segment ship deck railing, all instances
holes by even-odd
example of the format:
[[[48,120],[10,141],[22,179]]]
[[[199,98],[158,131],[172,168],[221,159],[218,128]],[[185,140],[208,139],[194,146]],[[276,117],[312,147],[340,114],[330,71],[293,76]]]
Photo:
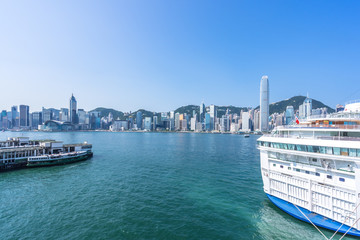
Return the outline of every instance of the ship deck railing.
[[[299,135],[289,135],[271,134],[266,134],[265,137],[285,138],[298,139],[310,139],[327,140],[331,140],[348,141],[360,141],[360,137],[339,136],[317,136]]]

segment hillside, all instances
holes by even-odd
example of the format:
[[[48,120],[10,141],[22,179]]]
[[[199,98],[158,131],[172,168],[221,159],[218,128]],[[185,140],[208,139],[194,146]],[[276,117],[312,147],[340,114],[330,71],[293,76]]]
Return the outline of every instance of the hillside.
[[[295,111],[298,110],[300,105],[303,104],[303,103],[306,98],[305,96],[294,96],[292,98],[273,103],[272,102],[269,106],[269,109],[270,115],[274,113],[280,113],[285,111],[287,106],[293,106]],[[331,113],[335,111],[335,110],[319,101],[312,99],[312,103],[313,109],[326,107],[327,109],[328,107],[328,112]],[[260,107],[258,106],[256,109],[257,109]]]
[[[120,111],[119,111],[109,108],[97,107],[99,108],[97,108],[91,111],[96,111],[100,112],[100,117],[108,116],[110,112],[113,114],[113,118],[116,119],[118,118],[123,119],[124,117],[124,113]]]

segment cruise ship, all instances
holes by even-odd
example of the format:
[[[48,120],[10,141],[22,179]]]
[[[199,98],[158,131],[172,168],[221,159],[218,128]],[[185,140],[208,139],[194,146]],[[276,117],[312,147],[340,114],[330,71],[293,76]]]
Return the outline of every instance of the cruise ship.
[[[258,139],[258,149],[260,150],[261,170],[264,191],[272,202],[282,210],[296,218],[312,224],[327,240],[327,237],[322,233],[321,228],[325,228],[334,231],[333,236],[338,233],[356,236],[360,236],[360,124],[360,101],[346,104],[344,111],[323,116],[311,116],[288,126],[276,127],[270,134],[264,135]]]
[[[9,170],[27,167],[35,167],[56,165],[65,164],[88,159],[93,156],[92,149],[92,145],[86,142],[77,144],[64,144],[60,141],[50,140],[31,140],[27,137],[18,137],[14,138],[10,138],[5,141],[0,141],[0,171],[4,171]]]

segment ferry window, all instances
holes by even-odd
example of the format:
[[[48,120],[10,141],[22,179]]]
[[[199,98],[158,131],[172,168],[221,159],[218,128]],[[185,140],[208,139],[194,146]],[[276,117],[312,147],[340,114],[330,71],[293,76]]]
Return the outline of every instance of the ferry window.
[[[344,182],[345,182],[345,179],[343,178],[339,178],[339,181]]]
[[[320,176],[320,173],[316,172],[315,174],[316,176]]]
[[[360,149],[357,149],[357,157],[360,157]]]
[[[305,171],[306,174],[310,174],[310,172],[309,171]]]
[[[320,152],[319,146],[313,146],[313,152],[318,153]]]
[[[284,148],[284,149],[288,149],[288,144],[283,144]]]
[[[349,149],[349,156],[354,157],[356,157],[356,149]]]
[[[298,172],[300,172],[300,169],[294,169]]]
[[[326,154],[326,148],[324,147],[320,147],[320,153]]]
[[[280,168],[283,168],[283,165],[280,165]]]
[[[333,148],[334,154],[335,155],[340,155],[340,148],[333,147],[335,148]]]
[[[291,167],[288,167],[288,170],[291,170]]]
[[[280,147],[281,149],[285,149],[284,145],[286,144],[280,143]]]
[[[271,147],[274,148],[274,143],[270,143]]]
[[[296,145],[297,150],[300,151],[306,151],[306,146],[302,145]]]
[[[307,146],[307,151],[310,152],[314,152],[313,147],[314,146]]]
[[[329,179],[332,179],[332,176],[331,175],[327,175],[328,180]]]
[[[277,164],[273,164],[274,168],[276,165]]]
[[[317,162],[317,159],[316,158],[312,158],[313,163],[314,162]]]
[[[295,145],[292,144],[288,144],[289,149],[291,150],[295,150]]]
[[[348,149],[346,148],[341,148],[340,150],[340,154],[344,156],[348,156],[349,154],[348,153]]]
[[[333,151],[332,147],[326,147],[326,153],[329,154],[333,154]]]

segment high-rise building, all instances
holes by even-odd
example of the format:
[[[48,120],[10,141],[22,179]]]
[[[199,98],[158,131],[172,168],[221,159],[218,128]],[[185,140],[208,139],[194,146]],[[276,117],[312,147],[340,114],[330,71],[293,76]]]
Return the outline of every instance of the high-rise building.
[[[210,119],[211,117],[210,122],[210,129],[213,130],[215,129],[215,124],[217,117],[217,108],[216,106],[212,104],[212,106],[211,104],[209,109]]]
[[[152,130],[152,124],[151,117],[145,117],[144,122],[144,129],[150,131]]]
[[[69,117],[69,109],[65,108],[61,108],[60,111],[59,120],[63,122],[69,122],[70,118]]]
[[[139,111],[136,113],[136,121],[137,129],[140,130],[142,129],[142,113],[143,112]]]
[[[86,111],[83,109],[78,109],[78,123],[81,124],[85,124],[86,122]]]
[[[30,123],[29,114],[29,106],[25,105],[21,105],[19,106],[20,114],[20,127],[29,127],[29,121]]]
[[[199,122],[204,123],[206,110],[204,102],[202,102],[200,106],[199,121]]]
[[[243,112],[242,115],[242,130],[247,132],[251,130],[250,123],[250,116],[249,112]]]
[[[180,130],[180,115],[181,114],[177,113],[175,115],[175,122],[174,120],[175,125],[175,129],[176,131]]]
[[[285,116],[285,124],[288,125],[292,123],[294,119],[294,110],[293,106],[288,106],[286,107]]]
[[[31,127],[34,129],[38,129],[38,126],[42,124],[43,123],[42,116],[42,112],[33,112],[32,114]]]
[[[265,132],[269,131],[269,85],[268,76],[263,76],[261,80],[260,87],[260,130]]]
[[[205,129],[206,131],[210,131],[212,130],[211,127],[211,118],[209,113],[206,113],[205,116]]]
[[[158,122],[158,116],[154,115],[153,118],[153,129],[152,127],[153,131],[156,131],[156,129]]]
[[[4,110],[1,112],[0,123],[0,128],[2,129],[6,129],[10,126],[7,125],[9,124],[8,121],[8,117],[7,112],[8,111]]]
[[[299,117],[302,118],[306,118],[310,116],[311,116],[312,110],[312,99],[311,99],[307,97],[304,101],[302,105],[299,106]]]
[[[11,128],[15,128],[19,127],[18,111],[17,108],[18,110],[17,106],[12,106],[11,109]]]
[[[72,95],[70,99],[70,121],[72,124],[76,124],[78,123],[77,108],[77,102],[73,94]]]

